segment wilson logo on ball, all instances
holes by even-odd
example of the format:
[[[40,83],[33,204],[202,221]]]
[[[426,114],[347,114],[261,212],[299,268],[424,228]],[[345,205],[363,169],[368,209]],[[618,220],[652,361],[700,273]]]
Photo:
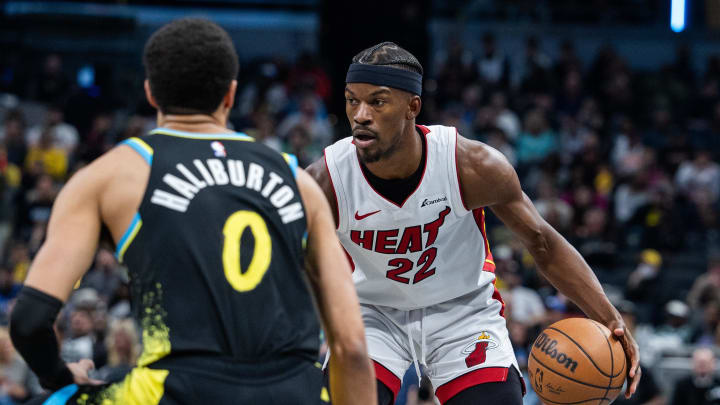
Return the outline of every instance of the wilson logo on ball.
[[[557,340],[552,339],[544,333],[542,333],[535,342],[534,346],[547,355],[574,373],[578,364],[576,361],[564,353],[558,351],[556,347],[558,343]]]

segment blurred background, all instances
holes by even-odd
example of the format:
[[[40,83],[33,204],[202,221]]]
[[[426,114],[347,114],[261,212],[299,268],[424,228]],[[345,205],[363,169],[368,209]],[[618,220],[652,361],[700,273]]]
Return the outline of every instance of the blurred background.
[[[144,42],[160,25],[182,16],[203,16],[218,22],[231,34],[240,55],[239,89],[230,124],[275,149],[296,154],[303,167],[322,155],[323,147],[349,134],[343,99],[344,75],[354,53],[381,41],[394,41],[414,53],[425,66],[423,109],[418,123],[456,126],[463,136],[488,143],[505,154],[518,172],[525,190],[543,216],[580,250],[635,333],[641,348],[645,376],[638,396],[622,404],[720,404],[720,385],[713,357],[720,351],[720,0],[410,0],[346,2],[327,0],[109,1],[0,1],[0,325],[5,325],[15,296],[42,241],[53,200],[71,174],[127,137],[142,135],[154,126],[154,112],[144,99],[141,56]],[[110,380],[126,372],[138,357],[138,328],[129,318],[127,271],[115,261],[112,246],[103,246],[57,323],[65,361],[94,358],[99,377]],[[520,364],[525,367],[530,345],[543,327],[564,317],[579,316],[579,310],[538,276],[531,256],[490,213],[488,228],[511,337]],[[14,351],[5,329],[0,327],[0,405],[21,403],[42,390]],[[397,404],[432,403],[424,386],[419,389],[412,372]],[[524,403],[539,403],[530,391]]]

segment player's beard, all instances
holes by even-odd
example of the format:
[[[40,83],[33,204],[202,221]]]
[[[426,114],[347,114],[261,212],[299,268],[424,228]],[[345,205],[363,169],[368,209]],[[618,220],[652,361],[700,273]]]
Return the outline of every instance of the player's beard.
[[[362,163],[367,165],[368,164],[375,163],[388,158],[395,154],[398,149],[402,134],[402,132],[391,139],[389,145],[384,149],[379,137],[377,137],[376,146],[375,148],[367,149],[363,149],[357,148],[359,158]]]

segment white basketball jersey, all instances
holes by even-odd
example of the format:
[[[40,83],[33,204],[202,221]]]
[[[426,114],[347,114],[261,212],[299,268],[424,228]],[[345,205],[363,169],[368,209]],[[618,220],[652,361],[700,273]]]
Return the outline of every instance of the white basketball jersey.
[[[485,234],[483,209],[466,210],[460,191],[456,162],[457,131],[454,127],[436,126],[417,126],[423,132],[426,145],[426,160],[425,171],[417,188],[402,204],[398,205],[386,199],[373,189],[363,174],[351,136],[325,148],[325,158],[338,204],[338,237],[351,258],[354,279],[360,302],[406,310],[416,309],[444,302],[482,288],[492,288],[495,279],[494,266]]]

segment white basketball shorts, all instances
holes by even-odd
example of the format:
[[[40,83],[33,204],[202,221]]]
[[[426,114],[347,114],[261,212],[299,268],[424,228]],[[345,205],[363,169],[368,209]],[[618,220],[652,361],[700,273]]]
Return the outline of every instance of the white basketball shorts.
[[[369,354],[375,365],[376,377],[397,395],[405,371],[414,363],[418,373],[418,363],[422,364],[435,389],[435,394],[442,404],[464,389],[483,383],[506,381],[510,366],[518,368],[503,315],[504,303],[492,284],[486,288],[436,305],[409,311],[380,306],[360,304],[365,326]]]

